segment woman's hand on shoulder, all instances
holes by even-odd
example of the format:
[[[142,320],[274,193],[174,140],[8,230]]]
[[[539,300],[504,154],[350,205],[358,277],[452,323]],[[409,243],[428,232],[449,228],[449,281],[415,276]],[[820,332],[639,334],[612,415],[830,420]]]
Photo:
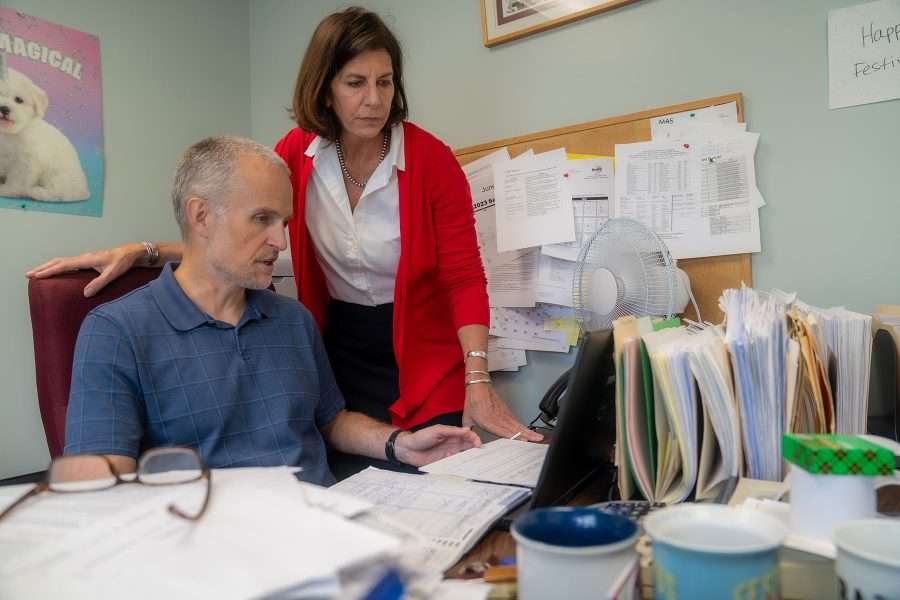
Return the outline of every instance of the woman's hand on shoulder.
[[[42,279],[64,273],[87,269],[94,269],[100,274],[88,283],[84,290],[84,297],[92,297],[108,284],[126,272],[137,263],[140,258],[146,254],[145,246],[141,243],[132,243],[70,257],[56,257],[32,269],[26,273],[26,277],[32,279]]]
[[[480,383],[467,386],[463,417],[463,427],[477,425],[486,431],[500,437],[510,438],[518,434],[517,438],[524,441],[539,442],[543,440],[543,435],[529,429],[516,418],[508,406],[489,383]]]

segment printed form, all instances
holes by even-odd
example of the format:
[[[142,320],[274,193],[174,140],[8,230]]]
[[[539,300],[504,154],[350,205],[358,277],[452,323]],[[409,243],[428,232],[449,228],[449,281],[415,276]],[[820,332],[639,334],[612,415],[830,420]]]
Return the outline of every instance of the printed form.
[[[502,252],[556,243],[575,241],[574,216],[571,196],[563,172],[565,161],[558,158],[559,152],[551,152],[544,156],[527,157],[493,165],[495,188],[498,251]]]
[[[504,148],[465,166],[464,171],[468,177],[475,216],[477,237],[488,284],[489,301],[491,306],[535,306],[538,268],[537,250],[521,249],[504,252],[497,252],[497,236],[495,190],[492,165],[510,162],[508,151]]]
[[[531,491],[521,488],[432,476],[391,472],[370,467],[365,470],[334,485],[331,489],[367,500],[375,505],[374,511],[400,522],[426,539],[435,548],[434,553],[428,560],[429,564],[444,570],[456,562],[473,546],[495,521],[530,495]]]
[[[451,475],[479,481],[522,486],[532,488],[536,487],[549,445],[501,438],[483,445],[479,448],[473,448],[422,467],[421,470],[431,474]]]
[[[635,219],[656,232],[676,259],[734,254],[760,251],[758,212],[749,182],[752,151],[748,139],[736,139],[717,143],[694,144],[687,142],[648,142],[616,145],[616,163],[620,173],[615,179],[614,215]]]

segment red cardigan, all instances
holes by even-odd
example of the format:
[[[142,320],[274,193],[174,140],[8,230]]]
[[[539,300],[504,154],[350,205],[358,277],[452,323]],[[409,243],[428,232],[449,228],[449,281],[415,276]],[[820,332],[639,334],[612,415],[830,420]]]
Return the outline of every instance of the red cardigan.
[[[464,359],[457,333],[458,328],[468,324],[489,325],[489,311],[485,276],[477,245],[472,204],[468,183],[451,150],[431,134],[408,122],[404,122],[405,169],[398,172],[400,233],[401,247],[394,293],[393,342],[399,370],[399,397],[390,408],[393,424],[407,429],[442,414],[462,410],[464,405]],[[294,196],[293,217],[289,224],[294,271],[300,300],[313,314],[320,329],[324,328],[329,300],[326,282],[305,224],[305,198],[314,161],[304,153],[316,134],[295,127],[274,148],[291,168]]]

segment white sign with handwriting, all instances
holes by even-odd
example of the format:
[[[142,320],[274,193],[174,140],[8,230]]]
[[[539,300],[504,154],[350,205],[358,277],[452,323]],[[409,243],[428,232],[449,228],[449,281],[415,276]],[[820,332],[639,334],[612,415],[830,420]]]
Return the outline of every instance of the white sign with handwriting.
[[[830,108],[839,108],[900,98],[900,0],[881,0],[829,11],[828,18],[829,99]]]

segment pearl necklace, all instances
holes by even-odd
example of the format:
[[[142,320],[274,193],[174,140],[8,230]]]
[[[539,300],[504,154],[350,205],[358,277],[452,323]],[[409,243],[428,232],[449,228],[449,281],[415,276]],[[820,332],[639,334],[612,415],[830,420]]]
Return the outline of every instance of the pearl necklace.
[[[339,135],[335,143],[338,158],[343,175],[352,184],[359,188],[365,188],[368,180],[361,182],[354,178],[349,171],[346,164]],[[388,150],[390,138],[389,132],[386,132],[383,137],[383,141],[377,165],[382,162],[386,156]]]

